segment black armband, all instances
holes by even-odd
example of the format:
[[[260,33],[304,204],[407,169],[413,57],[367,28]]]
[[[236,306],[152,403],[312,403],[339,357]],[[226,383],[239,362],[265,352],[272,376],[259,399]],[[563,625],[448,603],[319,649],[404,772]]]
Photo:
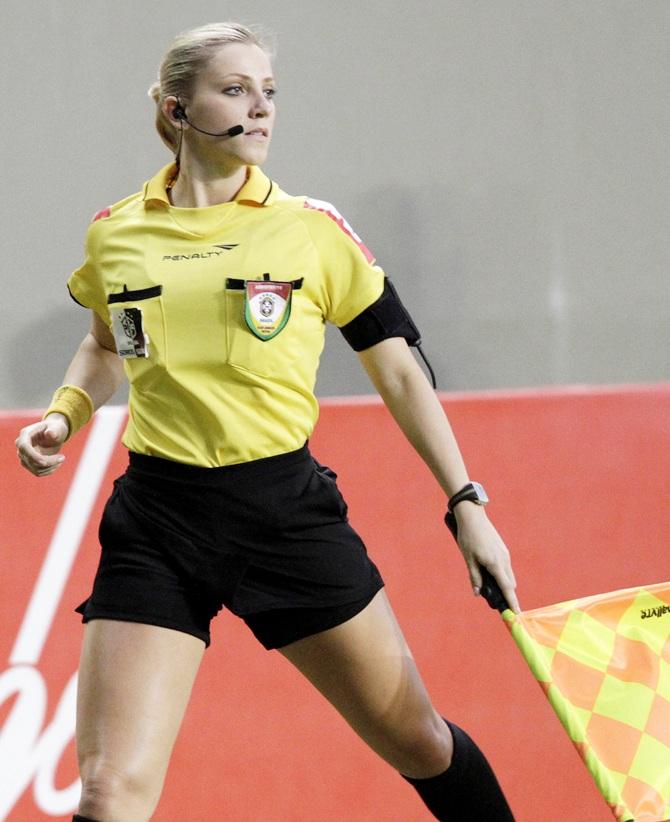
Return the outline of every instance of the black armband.
[[[356,351],[362,351],[386,339],[394,337],[403,337],[410,346],[418,346],[421,341],[420,333],[400,299],[394,287],[389,279],[385,277],[383,291],[380,297],[372,304],[351,321],[339,329],[350,346]]]

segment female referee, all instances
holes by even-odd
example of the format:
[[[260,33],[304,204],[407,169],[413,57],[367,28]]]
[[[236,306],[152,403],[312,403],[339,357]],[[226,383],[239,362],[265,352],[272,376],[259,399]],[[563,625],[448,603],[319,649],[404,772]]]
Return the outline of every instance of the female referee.
[[[417,333],[396,293],[356,234],[329,203],[287,195],[259,169],[267,157],[275,119],[275,84],[269,53],[253,32],[238,24],[213,24],[178,35],[165,56],[151,93],[157,105],[157,129],[176,158],[138,192],[96,215],[88,231],[86,260],[67,283],[74,300],[92,310],[92,323],[42,421],[24,427],[16,441],[20,460],[33,475],[46,476],[60,468],[59,448],[113,395],[125,372],[130,382],[129,421],[122,441],[130,451],[128,471],[116,481],[100,525],[101,559],[90,597],[78,608],[86,625],[79,678],[77,745],[83,788],[77,820],[128,822],[149,819],[157,805],[171,751],[209,635],[210,620],[224,606],[242,617],[265,648],[278,648],[326,697],[367,744],[412,784],[436,819],[500,822],[514,819],[489,764],[469,736],[434,710],[385,594],[380,574],[350,524],[332,472],[312,459],[306,445],[318,412],[313,390],[326,320],[340,327],[400,427],[436,477],[458,522],[458,541],[476,594],[482,584],[480,566],[490,570],[513,608],[519,609],[508,551],[485,514],[483,488],[471,482],[440,404],[409,348]]]

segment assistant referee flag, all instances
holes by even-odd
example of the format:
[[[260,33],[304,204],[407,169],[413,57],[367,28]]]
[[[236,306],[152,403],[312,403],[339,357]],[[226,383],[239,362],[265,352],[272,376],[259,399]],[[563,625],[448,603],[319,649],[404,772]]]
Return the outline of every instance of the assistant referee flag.
[[[670,586],[669,582],[588,597],[518,614],[505,609],[503,617],[517,644],[618,822],[664,822],[670,819]]]

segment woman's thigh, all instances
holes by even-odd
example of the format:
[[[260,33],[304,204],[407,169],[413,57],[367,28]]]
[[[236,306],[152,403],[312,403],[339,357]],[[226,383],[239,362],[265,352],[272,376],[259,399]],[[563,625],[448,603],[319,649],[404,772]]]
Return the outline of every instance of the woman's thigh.
[[[103,784],[110,774],[118,775],[122,794],[126,785],[136,786],[138,792],[157,801],[172,750],[204,651],[204,642],[186,633],[150,625],[96,618],[86,625],[79,675],[77,714],[77,747],[84,790],[88,783],[98,780]]]
[[[281,653],[304,674],[340,713],[357,733],[381,756],[404,774],[421,778],[438,774],[447,768],[451,760],[452,742],[447,726],[432,705],[411,653],[391,608],[386,593],[382,589],[363,611],[342,625],[298,641],[280,649]]]

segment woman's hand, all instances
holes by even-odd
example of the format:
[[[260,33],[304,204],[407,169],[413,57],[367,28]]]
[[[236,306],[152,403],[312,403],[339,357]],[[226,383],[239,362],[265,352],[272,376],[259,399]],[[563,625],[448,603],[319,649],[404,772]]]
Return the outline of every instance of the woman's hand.
[[[65,375],[64,384],[78,386],[89,395],[96,410],[114,394],[124,376],[123,361],[117,356],[113,334],[96,312],[91,311],[91,328],[79,347]],[[69,424],[66,416],[53,411],[43,420],[22,428],[16,442],[20,462],[30,473],[40,477],[50,475],[58,469],[65,459],[59,452],[69,433]]]
[[[63,462],[65,457],[59,454],[60,449],[67,438],[69,431],[67,419],[60,413],[51,413],[43,420],[32,424],[22,429],[16,441],[17,451],[20,462],[29,472],[39,477],[47,476],[55,472]]]
[[[482,583],[480,566],[486,568],[496,580],[508,604],[517,613],[521,612],[516,593],[516,581],[511,564],[510,554],[502,539],[486,515],[482,507],[465,500],[454,507],[458,525],[458,544],[468,569],[472,586],[476,595],[480,594]]]

